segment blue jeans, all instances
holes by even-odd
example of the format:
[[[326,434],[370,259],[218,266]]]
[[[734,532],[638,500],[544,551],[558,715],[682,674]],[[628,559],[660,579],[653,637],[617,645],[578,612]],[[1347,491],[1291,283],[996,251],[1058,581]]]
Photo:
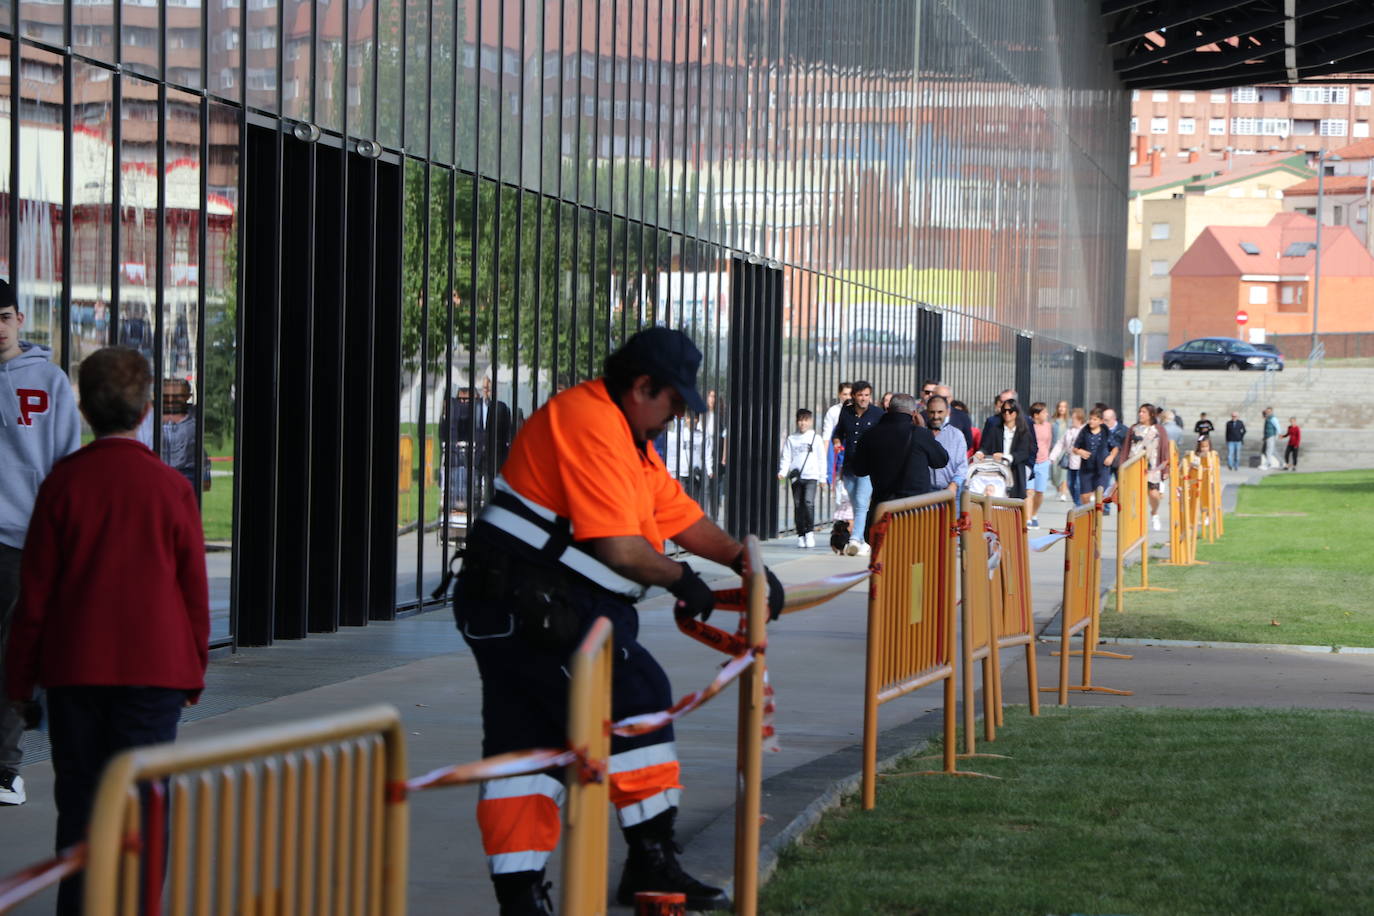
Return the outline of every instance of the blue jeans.
[[[1227,465],[1230,470],[1238,470],[1240,465],[1242,441],[1227,441]]]
[[[865,528],[872,492],[872,486],[870,478],[866,476],[861,477],[845,473],[843,479],[854,512],[853,539],[862,541],[862,534]]]

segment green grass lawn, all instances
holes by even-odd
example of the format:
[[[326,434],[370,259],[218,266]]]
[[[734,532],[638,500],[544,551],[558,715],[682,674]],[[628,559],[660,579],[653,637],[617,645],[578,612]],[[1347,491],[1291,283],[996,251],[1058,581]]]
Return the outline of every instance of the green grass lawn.
[[[864,813],[853,796],[785,854],[761,898],[761,912],[772,914],[1100,914],[1269,914],[1374,912],[1374,846],[1367,835],[1374,820],[1374,790],[1367,774],[1374,715],[1345,711],[1205,710],[1049,708],[1036,721],[1021,708],[1008,710],[1006,729],[990,750],[1012,758],[961,761],[961,766],[1001,777],[998,781],[937,776],[910,776],[880,779],[876,810]],[[931,761],[908,761],[899,771],[927,769]]]
[[[1198,557],[1210,565],[1178,568],[1151,563],[1150,584],[1177,589],[1171,593],[1126,593],[1124,614],[1116,615],[1114,595],[1105,599],[1101,625],[1104,636],[1189,640],[1374,647],[1374,470],[1305,474],[1275,474],[1241,490],[1236,511],[1225,518],[1225,535],[1214,544],[1199,543]],[[1127,585],[1139,584],[1139,569],[1127,568]]]

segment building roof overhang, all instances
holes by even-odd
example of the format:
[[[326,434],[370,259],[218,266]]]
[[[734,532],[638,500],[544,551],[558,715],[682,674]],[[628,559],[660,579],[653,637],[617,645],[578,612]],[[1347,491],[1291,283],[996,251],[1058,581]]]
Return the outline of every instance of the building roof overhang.
[[[1374,5],[1365,0],[1198,0],[1187,4],[1169,0],[1101,0],[1100,4],[1114,56],[1114,66],[1128,88],[1203,89],[1270,83],[1289,83],[1336,74],[1374,73]]]

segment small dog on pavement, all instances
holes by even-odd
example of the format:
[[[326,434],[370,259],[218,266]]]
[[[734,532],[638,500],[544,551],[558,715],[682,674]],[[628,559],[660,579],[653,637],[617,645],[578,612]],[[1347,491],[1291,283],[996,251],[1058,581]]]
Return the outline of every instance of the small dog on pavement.
[[[838,555],[842,555],[851,535],[851,530],[849,522],[841,520],[837,520],[832,523],[829,543],[833,552]]]

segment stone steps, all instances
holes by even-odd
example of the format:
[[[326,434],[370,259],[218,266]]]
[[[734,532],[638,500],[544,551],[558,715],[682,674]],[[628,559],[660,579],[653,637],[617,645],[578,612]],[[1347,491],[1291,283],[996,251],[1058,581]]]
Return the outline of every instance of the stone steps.
[[[1141,395],[1144,400],[1172,408],[1181,414],[1189,430],[1204,410],[1220,430],[1232,411],[1240,413],[1248,428],[1247,442],[1262,430],[1261,409],[1272,405],[1282,428],[1291,416],[1297,417],[1306,437],[1324,431],[1374,430],[1374,369],[1319,369],[1311,372],[1302,363],[1290,366],[1282,373],[1208,371],[1165,371],[1155,366],[1141,369]],[[1136,379],[1134,368],[1123,372],[1123,390],[1126,402],[1134,399]],[[1331,447],[1346,452],[1341,443],[1348,437],[1334,436]]]

